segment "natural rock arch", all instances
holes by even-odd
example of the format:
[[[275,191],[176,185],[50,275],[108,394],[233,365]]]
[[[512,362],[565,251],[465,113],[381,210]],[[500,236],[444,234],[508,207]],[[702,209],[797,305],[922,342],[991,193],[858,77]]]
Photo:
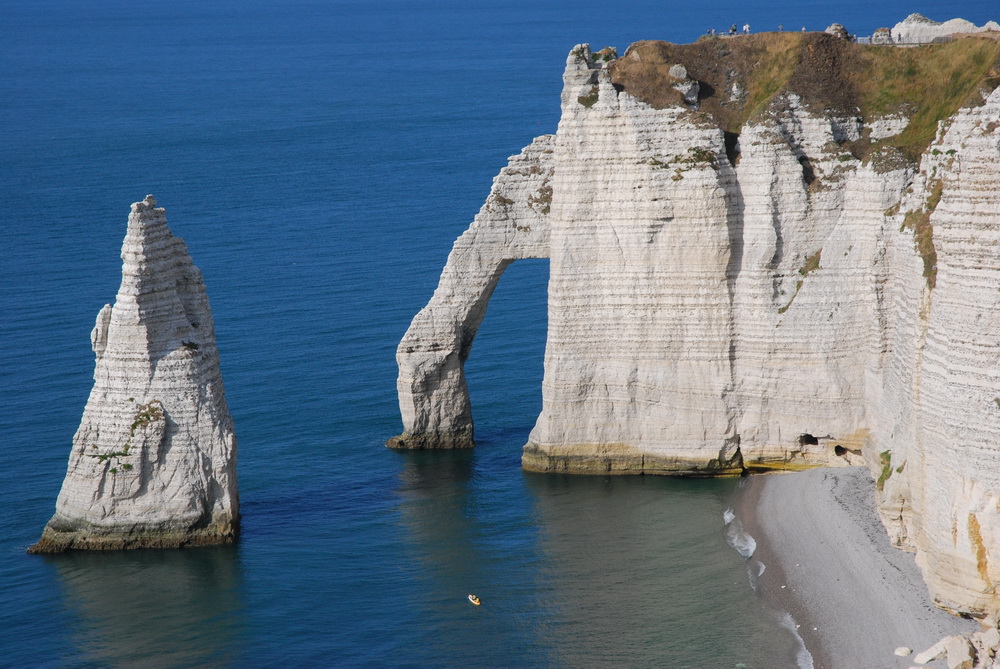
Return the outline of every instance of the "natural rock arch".
[[[554,135],[545,135],[536,139],[518,155],[513,156],[495,179],[489,196],[469,229],[456,240],[431,301],[416,315],[397,349],[398,377],[397,386],[404,433],[386,442],[391,449],[469,448],[474,445],[473,420],[464,369],[473,341],[486,312],[488,302],[503,272],[514,260],[549,257],[549,213],[552,194],[553,151]]]

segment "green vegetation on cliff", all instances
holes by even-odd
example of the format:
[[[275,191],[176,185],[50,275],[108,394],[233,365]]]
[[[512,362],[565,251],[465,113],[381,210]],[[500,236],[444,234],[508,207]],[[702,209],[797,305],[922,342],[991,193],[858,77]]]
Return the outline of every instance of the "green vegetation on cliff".
[[[990,92],[1000,85],[1000,40],[972,37],[912,48],[860,45],[823,33],[765,33],[734,38],[706,38],[685,46],[653,41],[635,42],[611,68],[613,84],[656,108],[684,105],[681,94],[670,85],[669,67],[680,62],[700,84],[699,105],[726,133],[738,133],[747,121],[771,109],[776,96],[783,91],[797,94],[812,111],[840,116],[862,115],[866,123],[883,116],[902,114],[911,120],[902,133],[873,143],[865,138],[848,148],[860,158],[875,150],[892,147],[914,161],[935,137],[938,122],[951,116],[963,106],[981,103],[980,91]]]

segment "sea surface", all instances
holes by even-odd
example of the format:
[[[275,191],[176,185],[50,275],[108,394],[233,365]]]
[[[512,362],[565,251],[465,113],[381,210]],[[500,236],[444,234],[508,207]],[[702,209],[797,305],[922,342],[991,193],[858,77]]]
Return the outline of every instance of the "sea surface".
[[[919,11],[941,21],[958,15],[979,23],[998,17],[994,2],[794,2],[544,1],[150,0],[0,0],[0,423],[0,666],[101,667],[368,667],[742,667],[764,669],[795,666],[796,641],[749,587],[746,560],[726,542],[725,514],[739,481],[547,476],[522,473],[519,454],[538,413],[546,323],[547,261],[519,261],[503,276],[467,367],[476,420],[477,449],[459,453],[396,453],[382,444],[402,429],[395,395],[395,347],[416,311],[429,299],[452,242],[471,221],[504,161],[537,135],[556,131],[564,57],[577,42],[624,47],[638,39],[694,40],[709,28],[822,29],[836,20],[860,35]],[[52,513],[94,370],[89,335],[99,308],[113,300],[121,277],[119,256],[129,205],[153,193],[204,274],[212,306],[227,395],[238,437],[243,536],[234,548],[45,556],[25,555]],[[482,607],[468,605],[470,591],[482,597]]]

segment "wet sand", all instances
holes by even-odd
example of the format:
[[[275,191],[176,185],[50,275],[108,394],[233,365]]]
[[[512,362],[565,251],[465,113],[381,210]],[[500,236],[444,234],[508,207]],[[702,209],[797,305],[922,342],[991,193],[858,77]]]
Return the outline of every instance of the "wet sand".
[[[791,614],[816,669],[905,669],[913,665],[912,657],[896,657],[893,649],[904,645],[919,653],[948,634],[976,632],[980,627],[976,622],[955,617],[933,606],[912,554],[892,547],[874,508],[874,484],[866,467],[819,469],[791,474],[749,477],[737,500],[735,511],[745,530],[756,539],[757,545],[753,558],[767,567],[757,581],[759,593],[771,604]],[[942,660],[925,666],[946,666]]]

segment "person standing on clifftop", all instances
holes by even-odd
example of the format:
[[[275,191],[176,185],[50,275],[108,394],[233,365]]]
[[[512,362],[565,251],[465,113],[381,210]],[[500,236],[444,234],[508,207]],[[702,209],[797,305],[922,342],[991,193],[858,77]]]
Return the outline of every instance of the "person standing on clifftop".
[[[743,27],[743,33],[747,35],[751,34],[750,33],[750,27],[748,23],[745,23]]]
[[[736,24],[732,24],[729,30],[729,34],[732,36],[736,35],[737,32],[737,28]]]

